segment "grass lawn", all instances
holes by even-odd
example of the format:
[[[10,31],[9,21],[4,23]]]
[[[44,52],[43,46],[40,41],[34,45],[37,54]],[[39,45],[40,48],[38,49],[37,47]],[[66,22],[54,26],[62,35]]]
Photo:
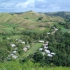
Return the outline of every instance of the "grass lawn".
[[[62,32],[64,33],[69,31],[70,30],[65,28],[61,25],[56,26],[59,28],[61,28]]]
[[[41,47],[42,43],[33,43],[31,48],[26,52],[24,53],[22,57],[27,57],[29,55],[34,53]]]
[[[54,24],[58,27],[56,28],[60,28],[63,33],[68,32],[70,29],[67,29],[63,27],[63,26],[59,24]]]

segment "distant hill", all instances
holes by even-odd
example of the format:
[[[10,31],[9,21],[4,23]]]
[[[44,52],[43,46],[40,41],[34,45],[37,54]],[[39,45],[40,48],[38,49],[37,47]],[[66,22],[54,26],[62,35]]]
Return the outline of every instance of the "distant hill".
[[[39,24],[40,25],[40,24],[47,24],[49,22],[51,23],[51,20],[52,22],[63,22],[64,20],[63,18],[59,17],[45,15],[44,13],[38,13],[33,11],[27,11],[27,12],[23,12],[23,13],[21,12],[21,13],[0,13],[0,25],[1,23],[7,23],[7,24],[16,24],[16,25],[22,26],[22,27],[28,27],[28,26],[31,26],[33,25],[35,26]],[[40,23],[40,24],[39,23]]]
[[[64,18],[70,18],[70,12],[52,12],[54,13],[50,12],[49,13],[45,13],[46,15],[53,16],[58,16]]]

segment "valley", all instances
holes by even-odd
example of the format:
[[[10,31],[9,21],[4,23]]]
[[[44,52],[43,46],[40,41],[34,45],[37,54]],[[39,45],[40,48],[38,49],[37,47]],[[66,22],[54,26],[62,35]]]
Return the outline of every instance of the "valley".
[[[0,13],[0,70],[47,70],[45,69],[50,70],[70,70],[70,20],[69,16],[70,12],[64,12],[48,13],[43,13],[35,12],[30,10],[30,11],[19,13]],[[63,15],[60,15],[61,14]]]

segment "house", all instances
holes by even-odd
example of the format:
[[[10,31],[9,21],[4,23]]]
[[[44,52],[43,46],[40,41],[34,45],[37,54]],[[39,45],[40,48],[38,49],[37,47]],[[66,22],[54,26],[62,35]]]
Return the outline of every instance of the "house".
[[[18,42],[22,42],[22,40],[18,40]]]
[[[30,46],[31,45],[29,45],[25,47],[27,47],[29,50]]]
[[[47,56],[52,57],[54,56],[50,54],[46,54],[48,55]]]
[[[55,28],[55,32],[56,31],[59,29]]]
[[[9,36],[7,39],[10,40]]]
[[[16,54],[17,51],[13,51],[13,54]]]
[[[24,40],[23,42],[20,43],[25,44]]]
[[[11,44],[11,47],[15,47],[16,45],[15,44]]]
[[[47,34],[52,34],[48,32]]]
[[[25,48],[24,46],[23,51],[26,52],[27,50],[26,46]]]
[[[18,57],[19,56],[13,55],[12,58],[17,59]]]
[[[55,31],[59,30],[55,27],[53,27]]]
[[[47,53],[50,53],[50,51],[45,49],[46,54]]]
[[[44,49],[47,49],[49,47],[44,47]]]
[[[39,48],[39,51],[42,51],[43,49],[44,48]]]
[[[51,55],[55,55],[57,53],[53,53],[52,51]]]
[[[40,43],[44,43],[44,41],[43,40],[39,40]]]
[[[13,53],[9,55],[11,56],[15,55],[13,54]]]

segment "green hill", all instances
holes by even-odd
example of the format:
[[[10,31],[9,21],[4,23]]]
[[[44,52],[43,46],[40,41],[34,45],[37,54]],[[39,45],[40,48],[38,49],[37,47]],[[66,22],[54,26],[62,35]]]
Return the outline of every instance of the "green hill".
[[[70,16],[69,12],[62,12],[46,13],[40,13],[32,11],[26,11],[28,12],[14,13],[0,13],[0,70],[70,70],[70,54],[69,56],[70,52],[70,19],[69,14]],[[49,56],[50,55],[52,56]],[[66,67],[63,67],[64,66]]]
[[[51,26],[56,23],[57,24],[59,22],[64,22],[64,19],[58,16],[59,17],[53,17],[55,16],[50,17],[52,16],[47,16],[43,13],[39,13],[32,11],[26,11],[28,12],[18,13],[0,13],[0,29],[1,27],[0,33],[5,32],[3,33],[14,31],[13,30],[14,27],[16,30],[17,31],[21,31],[25,29],[30,29],[37,30],[41,31],[46,29],[46,27]],[[9,30],[10,30],[11,31],[9,31]]]

